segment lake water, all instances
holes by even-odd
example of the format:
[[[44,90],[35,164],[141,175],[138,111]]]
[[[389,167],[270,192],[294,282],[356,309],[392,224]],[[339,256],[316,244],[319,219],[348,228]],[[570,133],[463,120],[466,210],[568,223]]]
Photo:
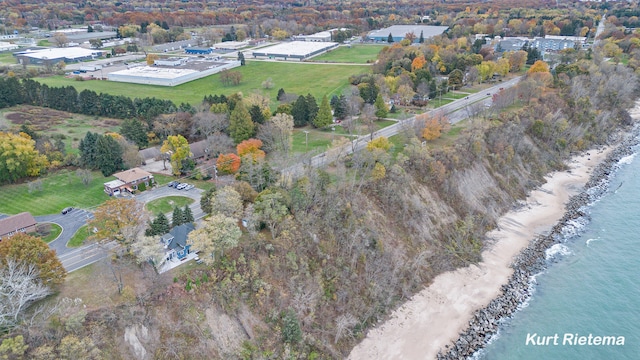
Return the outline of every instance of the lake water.
[[[585,209],[589,216],[577,233],[566,236],[563,244],[556,245],[547,251],[550,264],[548,269],[536,276],[533,296],[513,317],[504,321],[498,333],[487,347],[475,355],[475,359],[493,360],[512,359],[640,359],[640,159],[633,155],[620,160],[620,167],[611,177],[608,191],[598,200]]]

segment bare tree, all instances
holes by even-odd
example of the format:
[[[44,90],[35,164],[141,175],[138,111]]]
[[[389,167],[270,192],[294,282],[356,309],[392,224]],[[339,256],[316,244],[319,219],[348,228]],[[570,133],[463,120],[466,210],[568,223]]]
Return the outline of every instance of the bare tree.
[[[37,266],[33,264],[20,263],[8,258],[0,269],[0,328],[5,328],[13,326],[17,324],[22,313],[27,308],[34,302],[44,298],[52,293],[51,289],[43,284],[40,278]]]
[[[93,179],[91,171],[87,169],[77,169],[76,172],[76,176],[78,176],[81,180],[84,185],[87,186],[90,184]]]
[[[218,155],[233,152],[235,148],[235,145],[233,141],[227,134],[220,132],[216,132],[207,137],[207,148],[209,149],[209,153],[211,157],[217,157]]]
[[[51,42],[55,45],[60,48],[67,47],[69,43],[69,39],[68,38],[64,33],[56,32],[55,32],[51,38]]]

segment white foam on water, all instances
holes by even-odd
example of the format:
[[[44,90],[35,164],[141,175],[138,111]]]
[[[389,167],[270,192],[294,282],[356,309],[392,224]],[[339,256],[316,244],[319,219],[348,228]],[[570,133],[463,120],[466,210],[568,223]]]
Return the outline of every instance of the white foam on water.
[[[590,247],[590,243],[594,241],[598,241],[602,240],[598,238],[595,238],[591,239],[587,239],[586,242],[587,247]]]
[[[570,255],[571,253],[570,249],[566,246],[562,244],[554,244],[554,245],[549,248],[550,249],[545,250],[545,258],[548,260],[552,258],[557,258],[557,257]]]
[[[631,164],[635,158],[636,157],[636,153],[633,153],[633,154],[626,156],[620,159],[618,163],[621,164]]]

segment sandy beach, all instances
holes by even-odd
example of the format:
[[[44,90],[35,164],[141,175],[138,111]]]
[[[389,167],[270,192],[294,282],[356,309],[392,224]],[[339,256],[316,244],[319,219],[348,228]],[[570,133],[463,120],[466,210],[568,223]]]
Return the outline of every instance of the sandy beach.
[[[603,150],[594,150],[573,159],[568,164],[570,170],[553,173],[546,177],[547,182],[540,188],[532,191],[523,207],[509,212],[500,218],[497,229],[488,234],[493,243],[483,254],[481,263],[439,275],[430,286],[418,293],[391,314],[390,318],[371,330],[363,341],[354,348],[349,357],[353,360],[386,359],[434,359],[439,351],[456,339],[465,328],[476,310],[485,306],[493,299],[499,295],[501,286],[507,283],[513,271],[510,266],[514,259],[529,243],[536,235],[548,233],[551,229],[562,217],[565,212],[565,205],[570,197],[580,192],[587,182],[594,167],[602,162],[613,147],[609,147]]]

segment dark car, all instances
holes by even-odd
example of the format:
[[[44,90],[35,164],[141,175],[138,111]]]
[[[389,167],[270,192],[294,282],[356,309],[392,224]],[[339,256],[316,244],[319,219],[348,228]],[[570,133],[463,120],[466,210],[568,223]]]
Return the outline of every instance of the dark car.
[[[180,183],[176,181],[172,181],[168,183],[168,187],[174,187]]]
[[[73,209],[73,207],[68,207],[64,208],[61,212],[63,215],[68,213],[72,211]]]

